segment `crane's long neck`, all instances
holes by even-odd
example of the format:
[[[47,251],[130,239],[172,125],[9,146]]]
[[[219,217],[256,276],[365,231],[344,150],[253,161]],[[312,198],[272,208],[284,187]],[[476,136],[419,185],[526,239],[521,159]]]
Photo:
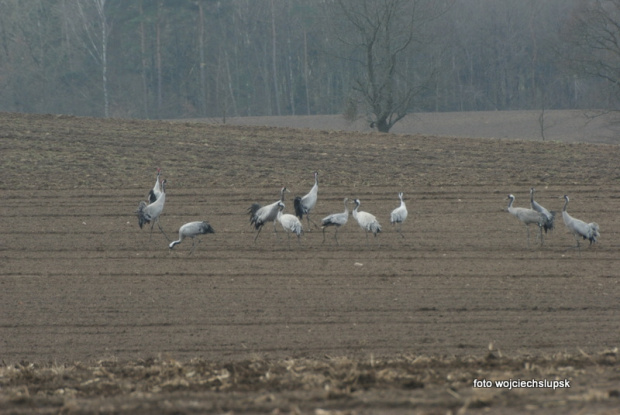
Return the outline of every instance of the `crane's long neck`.
[[[566,196],[565,198],[565,203],[563,207],[563,212],[566,212],[567,207],[569,200]]]
[[[514,201],[514,198],[510,197],[509,196],[508,209],[511,209]]]
[[[531,203],[534,203],[534,189],[531,189],[530,191],[531,199]]]
[[[318,174],[315,174],[315,182],[313,186],[310,191],[311,194],[317,194],[318,192]]]
[[[165,198],[166,194],[165,191],[166,181],[164,180],[161,184],[161,194],[157,200],[153,203],[158,203],[162,205],[165,203]]]

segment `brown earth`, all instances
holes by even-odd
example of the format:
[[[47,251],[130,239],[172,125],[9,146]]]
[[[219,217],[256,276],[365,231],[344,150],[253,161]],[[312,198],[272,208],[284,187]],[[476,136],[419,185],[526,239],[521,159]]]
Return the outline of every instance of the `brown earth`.
[[[620,291],[619,231],[620,149],[617,145],[403,135],[248,126],[208,125],[192,122],[152,122],[0,113],[1,196],[0,257],[0,413],[397,413],[616,413],[620,403],[620,367],[618,363]],[[292,198],[310,190],[313,170],[319,170],[320,190],[313,220],[341,211],[343,197],[355,197],[382,222],[384,232],[368,241],[353,219],[339,231],[340,245],[335,245],[331,229],[324,244],[320,230],[308,229],[299,245],[267,224],[256,242],[245,211],[254,202],[275,202],[281,185],[290,188],[286,211],[292,212]],[[185,221],[209,220],[217,234],[204,236],[191,257],[189,240],[170,251],[162,232],[139,229],[133,212],[154,183],[156,166],[161,166],[169,187],[161,224],[171,239]],[[507,194],[514,193],[517,206],[528,206],[529,187],[536,186],[538,202],[558,213],[556,228],[540,247],[533,236],[528,248],[525,227],[505,211]],[[600,223],[600,243],[577,250],[561,219],[562,194],[572,197],[568,210],[575,217]],[[473,388],[473,380],[569,380],[571,388]],[[389,212],[398,205],[398,191],[404,191],[409,213],[401,238],[389,224]]]

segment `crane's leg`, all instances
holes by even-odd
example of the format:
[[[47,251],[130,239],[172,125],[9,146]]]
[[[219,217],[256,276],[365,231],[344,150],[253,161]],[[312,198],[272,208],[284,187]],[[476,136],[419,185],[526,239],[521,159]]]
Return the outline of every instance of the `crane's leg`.
[[[378,236],[379,231],[375,230],[376,231],[373,231],[375,239],[375,241],[378,241],[378,245],[376,246],[381,247],[381,241],[377,239],[377,234]]]
[[[157,219],[157,223],[160,230],[165,237],[168,241],[169,242],[171,242],[171,240],[167,235],[161,226],[159,222],[159,219]]]
[[[530,236],[529,227],[530,226],[526,225],[527,237],[527,245],[529,248],[530,244]]]
[[[274,220],[273,224],[274,228],[274,233],[277,239],[279,239],[279,236],[277,232],[277,220],[278,219]]]
[[[195,249],[196,245],[197,247],[196,239],[197,239],[198,244],[199,242],[200,244],[201,240],[197,238],[192,238],[192,247],[189,253],[189,255],[191,255]]]
[[[576,245],[568,248],[567,251],[571,249],[577,249],[579,250],[579,254],[581,254],[579,238],[579,236],[575,235],[574,236],[576,243]]]
[[[326,242],[325,241],[325,227],[322,227],[323,240],[322,243]]]
[[[338,239],[337,238],[337,234],[339,227],[336,227],[334,238],[335,238],[337,245],[339,245]]]
[[[262,229],[262,225],[259,227],[254,239],[254,243],[256,243],[256,241]]]
[[[543,228],[543,226],[539,226],[539,231],[540,235],[541,245],[542,246],[544,245]]]
[[[320,227],[310,218],[309,214],[309,212],[306,216],[308,224],[308,229],[311,229],[310,224],[311,221],[312,223],[315,227],[317,229]]]
[[[405,238],[405,236],[402,232],[402,222],[399,222],[398,227],[398,229],[397,227],[399,233],[402,238]]]

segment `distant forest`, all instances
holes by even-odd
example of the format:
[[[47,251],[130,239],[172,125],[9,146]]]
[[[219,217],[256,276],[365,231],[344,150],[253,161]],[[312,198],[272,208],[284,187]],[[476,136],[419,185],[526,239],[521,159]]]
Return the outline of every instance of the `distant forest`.
[[[0,0],[0,111],[50,113],[147,119],[281,115],[336,114],[373,119],[372,99],[385,99],[389,107],[399,92],[408,91],[402,102],[408,112],[592,108],[617,109],[620,77],[620,1],[568,0],[223,0]]]

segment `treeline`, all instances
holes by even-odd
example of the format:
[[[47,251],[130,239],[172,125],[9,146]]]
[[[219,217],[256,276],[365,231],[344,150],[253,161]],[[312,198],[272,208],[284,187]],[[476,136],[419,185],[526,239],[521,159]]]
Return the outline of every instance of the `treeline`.
[[[356,0],[0,0],[0,111],[10,111],[143,118],[210,117],[344,113],[364,116],[364,105],[353,85],[366,77],[354,36],[344,36],[351,22],[342,17],[344,3],[355,8]],[[404,53],[408,55],[399,68],[408,79],[423,79],[409,111],[457,111],[605,107],[613,104],[608,80],[580,74],[566,57],[571,46],[566,32],[575,30],[575,20],[584,10],[581,0],[456,0],[448,3],[444,12],[425,23],[423,32]]]

